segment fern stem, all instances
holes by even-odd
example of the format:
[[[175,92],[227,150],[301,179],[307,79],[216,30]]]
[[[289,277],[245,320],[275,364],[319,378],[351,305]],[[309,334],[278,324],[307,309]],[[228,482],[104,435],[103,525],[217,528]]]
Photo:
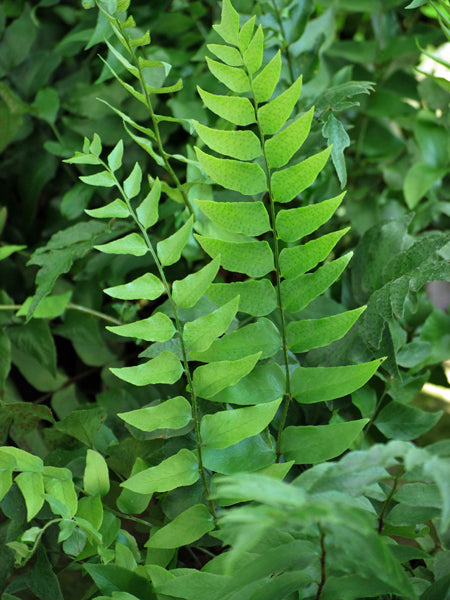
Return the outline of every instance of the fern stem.
[[[280,32],[282,36],[283,40],[283,49],[285,52],[286,57],[291,80],[290,83],[294,83],[295,79],[292,61],[291,55],[289,49],[289,43],[287,42],[286,35],[280,11],[276,3],[276,0],[272,0],[272,5],[280,28]]]
[[[380,535],[382,533],[384,525],[384,519],[386,515],[387,510],[398,488],[399,482],[405,471],[403,464],[399,469],[394,479],[393,485],[384,503],[379,517],[378,518],[378,524],[377,531]]]
[[[122,321],[119,320],[106,314],[84,306],[71,303],[67,303],[65,310],[76,310],[80,312],[86,313],[98,318],[112,323],[116,325],[123,325]],[[5,310],[19,310],[24,306],[20,304],[12,304],[10,305],[0,305],[0,311]]]
[[[321,578],[316,595],[315,600],[320,600],[322,593],[326,580],[326,557],[325,538],[325,534],[319,522],[318,526],[320,533],[320,543],[321,553],[320,558],[321,574]]]
[[[153,247],[146,230],[140,222],[122,186],[113,173],[109,169],[107,165],[102,161],[105,168],[113,175],[116,184],[123,198],[127,205],[129,212],[139,229],[155,263],[166,293],[173,311],[176,329],[179,336],[182,355],[183,368],[189,389],[191,398],[192,415],[194,423],[194,432],[198,458],[200,477],[210,512],[213,517],[215,522],[217,522],[217,516],[214,503],[209,496],[209,488],[206,476],[206,470],[203,463],[198,402],[193,381],[189,367],[185,342],[176,304],[173,299],[168,281],[165,275],[163,267]]]
[[[145,83],[141,65],[137,58],[133,48],[129,42],[128,38],[125,34],[121,23],[115,18],[116,25],[121,33],[126,42],[126,46],[139,73],[139,82],[146,101],[146,105],[149,111],[158,148],[160,155],[163,159],[166,170],[172,179],[175,185],[182,196],[184,203],[190,214],[195,216],[193,208],[187,195],[184,189],[183,189],[180,181],[169,161],[169,156],[164,149],[159,129],[159,124],[153,109],[153,107],[149,93]]]
[[[277,463],[281,458],[281,436],[287,417],[289,407],[292,397],[291,393],[289,365],[285,315],[281,294],[281,271],[279,257],[279,248],[278,237],[276,227],[276,220],[275,203],[271,183],[271,171],[268,160],[264,142],[264,135],[259,118],[258,107],[251,77],[246,69],[254,105],[256,122],[263,153],[264,165],[267,178],[269,202],[270,206],[270,218],[273,235],[274,252],[274,262],[276,274],[276,287],[277,301],[280,318],[280,327],[281,331],[283,356],[286,374],[286,385],[284,397],[284,403],[282,415],[279,426],[276,445]]]

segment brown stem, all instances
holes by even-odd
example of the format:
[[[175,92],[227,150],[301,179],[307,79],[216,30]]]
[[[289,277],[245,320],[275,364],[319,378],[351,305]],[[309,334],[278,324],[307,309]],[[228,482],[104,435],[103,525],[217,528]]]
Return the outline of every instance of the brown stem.
[[[389,494],[386,499],[383,505],[380,515],[378,519],[378,525],[377,530],[380,535],[383,529],[386,512],[393,497],[398,487],[399,481],[402,476],[403,476],[404,472],[404,468],[405,467],[401,466],[398,471],[394,479],[394,483],[393,484]]]
[[[325,534],[319,522],[320,539],[321,555],[320,554],[321,574],[321,578],[316,595],[315,600],[320,600],[322,593],[326,580],[326,557],[325,538]]]

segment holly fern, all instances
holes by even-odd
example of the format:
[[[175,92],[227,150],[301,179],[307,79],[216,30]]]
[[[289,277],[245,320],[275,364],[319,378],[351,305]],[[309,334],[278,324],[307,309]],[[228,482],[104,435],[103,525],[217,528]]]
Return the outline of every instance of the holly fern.
[[[200,167],[212,182],[232,192],[226,201],[193,198],[197,219],[191,214],[178,231],[156,243],[151,229],[158,223],[158,205],[162,192],[157,178],[147,192],[141,189],[141,172],[138,164],[122,185],[117,178],[122,148],[119,144],[103,163],[98,140],[68,162],[100,163],[104,170],[93,176],[81,177],[88,184],[116,186],[122,197],[107,206],[87,211],[94,218],[134,219],[137,231],[96,248],[111,254],[153,255],[155,270],[104,292],[113,298],[129,300],[167,298],[148,319],[108,328],[116,334],[153,342],[140,356],[147,360],[135,366],[125,366],[111,369],[117,377],[137,386],[167,384],[176,392],[157,403],[119,416],[129,424],[146,431],[161,430],[184,436],[189,425],[194,429],[193,439],[186,435],[184,447],[155,465],[136,468],[129,479],[122,483],[124,499],[136,493],[141,498],[195,484],[200,478],[209,512],[216,515],[209,488],[213,474],[230,474],[244,470],[284,477],[292,464],[318,463],[336,457],[350,447],[368,420],[346,421],[340,417],[327,424],[307,425],[308,410],[301,412],[298,407],[344,397],[364,385],[375,372],[382,359],[361,364],[333,367],[301,367],[298,355],[340,339],[349,331],[365,307],[322,318],[305,319],[298,315],[337,280],[352,257],[350,253],[333,260],[326,260],[347,229],[320,235],[316,232],[334,214],[345,194],[303,207],[297,196],[313,183],[329,159],[330,147],[297,163],[294,158],[309,134],[314,108],[298,116],[295,111],[302,87],[301,77],[276,96],[282,63],[279,51],[264,65],[264,35],[261,26],[255,27],[254,16],[240,27],[239,16],[229,0],[223,0],[221,23],[214,27],[224,43],[207,45],[214,58],[206,58],[211,73],[228,91],[219,95],[199,88],[200,97],[208,110],[237,128],[217,129],[192,121],[200,141],[195,150]],[[170,283],[166,268],[178,262],[193,236],[212,261],[184,278]],[[203,524],[197,532],[201,535],[210,528],[207,508],[201,502],[176,518]],[[144,90],[132,94],[148,106],[153,90],[120,52],[115,52]],[[132,30],[109,14],[118,38],[133,60],[135,44],[126,37]],[[155,546],[167,544],[163,529],[156,533]],[[235,273],[217,280],[218,271]],[[329,410],[322,404],[326,422]],[[303,239],[315,233],[310,242]]]

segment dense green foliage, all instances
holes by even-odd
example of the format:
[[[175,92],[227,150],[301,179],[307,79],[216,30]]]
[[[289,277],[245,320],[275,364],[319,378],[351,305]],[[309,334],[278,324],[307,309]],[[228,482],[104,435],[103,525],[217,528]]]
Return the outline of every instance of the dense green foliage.
[[[421,55],[445,67],[445,60],[432,54],[450,35],[447,1],[385,0],[222,1],[175,1],[164,4],[122,0],[84,0],[82,8],[54,0],[43,0],[35,6],[3,0],[0,10],[0,146],[2,153],[0,364],[0,581],[2,600],[96,598],[100,600],[264,600],[443,600],[450,598],[450,442],[439,432],[448,415],[419,406],[416,397],[426,382],[446,386],[443,363],[450,355],[449,316],[427,299],[426,283],[449,280],[450,83],[444,77],[422,73]]]

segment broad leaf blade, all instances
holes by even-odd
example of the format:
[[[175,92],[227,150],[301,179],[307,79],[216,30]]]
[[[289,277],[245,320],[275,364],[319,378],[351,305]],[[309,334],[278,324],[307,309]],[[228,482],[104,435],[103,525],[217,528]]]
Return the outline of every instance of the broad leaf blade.
[[[221,361],[208,364],[196,368],[193,375],[193,381],[197,394],[201,397],[207,399],[211,398],[224,389],[235,384],[252,370],[255,366],[260,356],[260,351],[257,354],[251,355],[235,361]]]
[[[384,359],[377,359],[372,361],[355,365],[334,367],[297,367],[292,374],[291,381],[292,394],[298,402],[308,404],[318,402],[331,400],[342,397],[353,392],[363,386],[374,374]]]
[[[94,218],[126,218],[130,216],[130,213],[127,206],[124,201],[117,199],[105,206],[94,209],[85,209],[86,214]]]
[[[23,495],[27,510],[27,520],[29,521],[35,517],[42,507],[44,503],[44,490],[43,477],[42,473],[29,471],[25,471],[16,476],[15,481]]]
[[[276,222],[277,233],[282,240],[288,242],[296,241],[314,232],[322,225],[329,220],[339,206],[345,196],[345,192],[338,196],[320,203],[298,208],[280,210],[277,215]]]
[[[266,191],[267,187],[266,177],[261,167],[255,163],[243,162],[232,159],[220,159],[212,156],[195,147],[196,154],[199,162],[206,173],[217,183],[225,188],[237,191],[245,195],[254,195]]]
[[[118,416],[127,423],[140,430],[147,432],[151,432],[160,429],[180,429],[186,426],[190,421],[192,417],[191,407],[188,401],[182,396],[177,396],[155,406],[151,406],[123,413],[118,413]]]
[[[193,225],[193,216],[191,216],[185,224],[177,231],[169,237],[161,241],[157,245],[157,253],[163,267],[164,266],[169,266],[175,263],[180,259],[182,251],[187,243],[191,234]]]
[[[172,352],[165,350],[157,357],[137,366],[117,368],[110,368],[111,372],[122,380],[137,386],[143,386],[161,383],[172,384],[179,380],[183,372],[183,368],[179,360]]]
[[[290,425],[283,431],[281,439],[281,449],[284,455],[287,460],[293,460],[298,464],[313,464],[326,461],[338,456],[348,449],[367,423],[369,419],[359,419],[361,420],[326,425],[304,426],[295,427]]]
[[[193,121],[194,126],[200,138],[208,147],[217,152],[235,159],[246,161],[250,161],[262,155],[261,145],[256,135],[251,130],[242,130],[232,131],[210,128],[194,120]]]
[[[164,460],[158,465],[147,469],[136,474],[121,484],[121,487],[143,494],[152,494],[156,492],[163,492],[184,486],[191,485],[197,481],[199,477],[198,461],[193,453],[186,449],[181,449],[178,453]]]
[[[220,261],[222,266],[229,271],[244,273],[252,277],[262,277],[274,269],[273,255],[270,247],[267,241],[241,242],[234,242],[226,241],[195,235],[195,237],[203,249],[213,258],[220,256]]]
[[[143,238],[138,233],[132,233],[113,241],[100,245],[96,245],[93,247],[104,253],[111,254],[130,254],[134,256],[143,256],[148,252],[148,248]]]
[[[193,360],[204,362],[209,362],[225,360],[236,360],[244,357],[251,353],[261,352],[260,360],[270,357],[277,353],[281,346],[281,337],[279,331],[272,321],[262,318],[254,323],[245,326],[229,333],[213,342],[207,350],[202,352],[196,351],[191,351],[190,355]]]
[[[221,305],[231,300],[238,294],[240,298],[240,310],[253,316],[262,316],[270,314],[277,307],[277,301],[276,292],[271,282],[267,279],[251,280],[241,282],[235,282],[223,284],[219,283],[211,285],[206,294],[209,299],[217,304]]]
[[[351,311],[347,311],[336,315],[319,319],[310,319],[290,322],[287,327],[287,339],[288,347],[294,352],[298,353],[307,352],[311,349],[326,346],[335,341],[341,338],[349,331],[366,307],[362,307]]]
[[[253,80],[253,88],[255,99],[257,103],[267,102],[271,97],[279,80],[281,72],[281,52],[278,51],[271,60]]]
[[[201,504],[197,504],[189,508],[180,514],[167,525],[156,531],[145,545],[151,548],[176,548],[190,544],[197,540],[207,533],[215,528],[214,521],[212,516],[205,505]]]
[[[296,278],[282,281],[281,286],[281,293],[283,306],[290,312],[297,312],[303,309],[314,299],[326,291],[340,276],[350,260],[352,255],[349,253],[336,260],[329,262],[318,268],[315,272],[302,275]]]
[[[243,61],[250,75],[252,75],[259,70],[262,64],[264,44],[264,34],[261,25],[259,25],[252,39],[243,53]]]
[[[86,465],[83,480],[83,485],[85,493],[92,496],[104,496],[108,493],[110,488],[108,467],[104,458],[100,453],[88,448],[86,458]]]
[[[239,15],[232,5],[231,0],[223,0],[221,16],[221,21],[219,25],[213,25],[213,27],[217,33],[221,36],[224,41],[231,45],[238,46],[239,42]]]
[[[161,185],[160,180],[156,178],[148,195],[144,199],[136,210],[136,213],[139,221],[146,229],[154,225],[158,219],[158,206],[161,194]]]
[[[267,362],[264,364],[258,364],[249,374],[244,377],[237,383],[223,390],[210,399],[215,402],[226,404],[249,405],[254,405],[272,401],[284,396],[286,388],[286,377],[281,367],[276,362]]]
[[[326,259],[334,247],[339,241],[349,230],[349,227],[339,231],[333,232],[310,241],[305,244],[283,249],[280,254],[279,258],[282,275],[287,279],[293,279],[301,275],[310,270]]]
[[[321,152],[312,156],[297,164],[280,171],[276,171],[272,177],[272,188],[275,202],[285,203],[289,202],[314,182],[326,163],[332,148],[330,147]]]
[[[194,306],[204,294],[211,284],[218,272],[220,265],[220,254],[198,271],[187,276],[183,279],[174,281],[172,290],[173,298],[178,307],[183,308],[189,308]]]
[[[212,75],[232,91],[240,94],[251,91],[248,77],[243,69],[232,67],[227,65],[206,57],[208,67]]]
[[[255,115],[253,106],[248,98],[212,94],[197,87],[198,92],[202,100],[207,108],[219,116],[238,126],[245,126],[255,123]]]
[[[227,330],[236,314],[239,306],[239,296],[237,296],[211,313],[201,317],[184,325],[183,336],[187,348],[192,351],[202,352],[208,349],[215,339],[221,335]]]
[[[277,169],[286,165],[292,157],[300,148],[306,139],[309,133],[314,112],[314,106],[308,112],[298,118],[277,134],[266,141],[265,146],[266,154],[269,165],[272,169]]]
[[[108,326],[105,328],[117,335],[128,337],[137,338],[146,341],[164,342],[170,340],[176,331],[171,319],[163,313],[158,312],[152,316],[129,324],[117,326]]]
[[[288,119],[300,96],[302,85],[302,79],[300,76],[287,90],[263,106],[259,110],[259,119],[264,135],[272,135],[278,132]]]
[[[211,415],[205,415],[201,422],[200,429],[203,443],[208,447],[220,449],[228,447],[246,438],[255,436],[268,426],[272,420],[283,398],[279,398],[274,401],[260,404],[254,406],[217,412]]]
[[[248,236],[257,236],[270,230],[270,223],[269,216],[265,207],[261,201],[251,202],[218,202],[206,200],[196,200],[196,203],[204,214],[206,214],[211,221],[222,228],[235,233],[241,233]]]
[[[126,300],[137,300],[142,299],[153,300],[160,297],[164,291],[164,287],[161,280],[151,273],[147,273],[126,284],[104,289],[105,293],[115,298]]]

